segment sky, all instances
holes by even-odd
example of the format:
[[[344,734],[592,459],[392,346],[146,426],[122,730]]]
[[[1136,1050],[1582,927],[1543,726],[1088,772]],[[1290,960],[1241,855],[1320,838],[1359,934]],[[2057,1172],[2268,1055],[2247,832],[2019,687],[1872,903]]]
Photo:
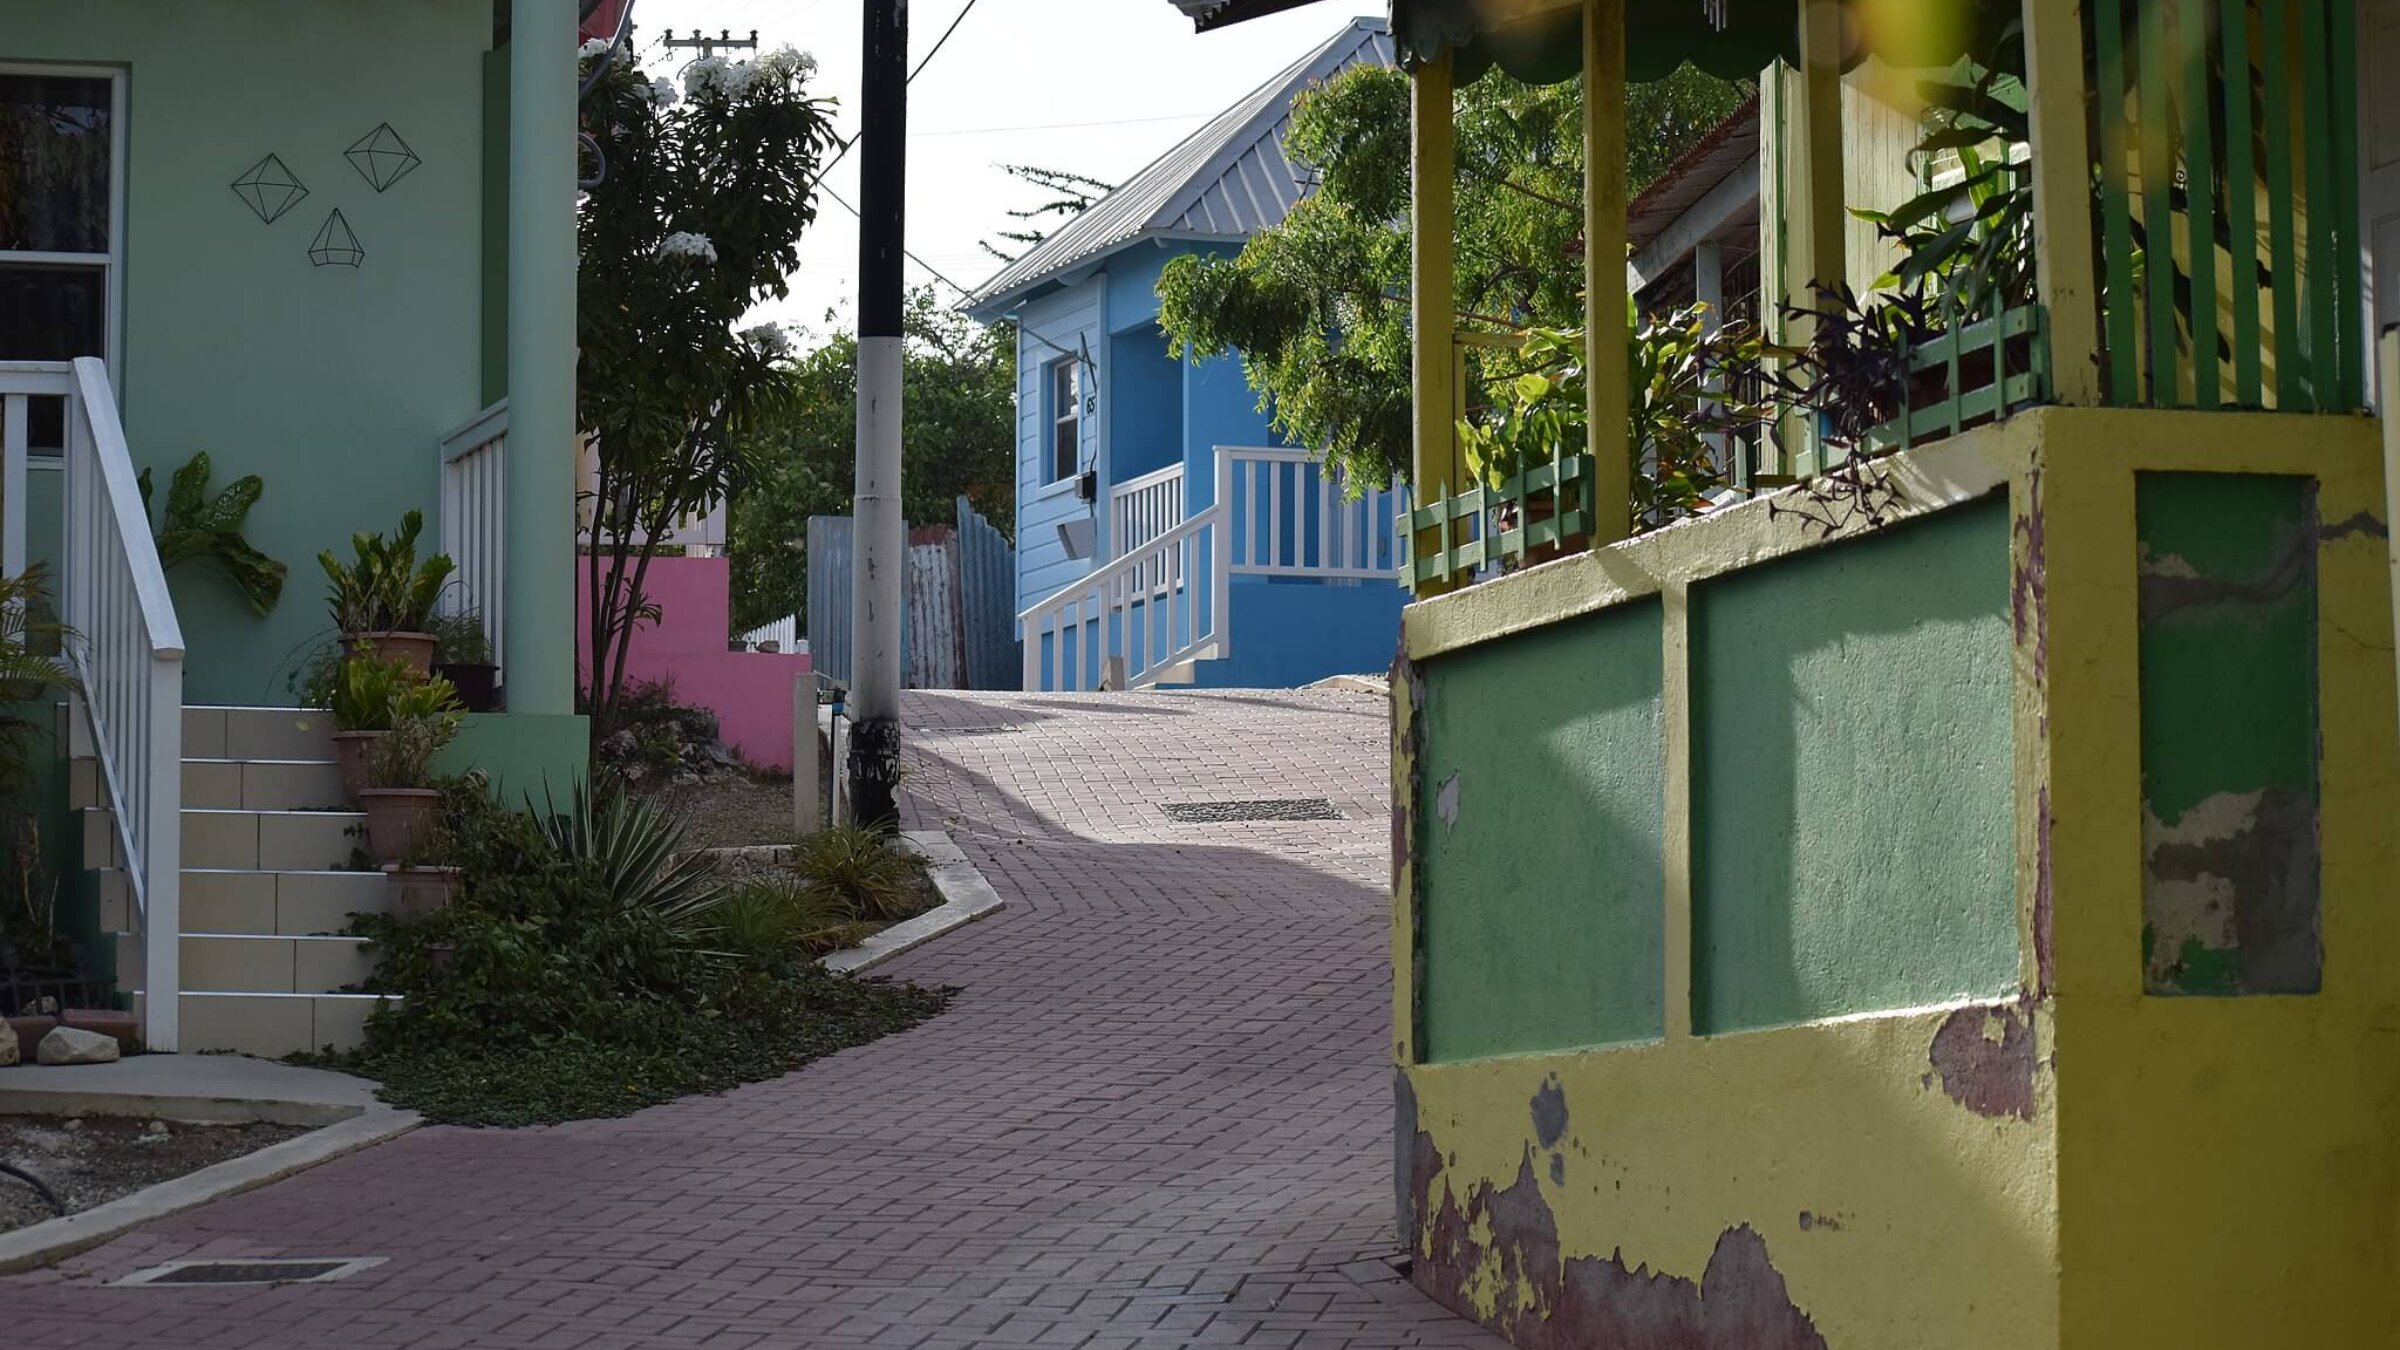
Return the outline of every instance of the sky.
[[[1383,14],[1381,0],[1331,0],[1201,36],[1168,0],[916,0],[908,6],[912,69],[962,11],[957,31],[910,87],[907,238],[912,252],[960,286],[977,287],[1001,265],[977,245],[1018,224],[1006,212],[1040,204],[1044,194],[1002,171],[1003,163],[1032,163],[1119,183],[1360,14]],[[757,32],[761,50],[788,43],[818,58],[817,93],[836,98],[835,127],[844,138],[856,133],[863,0],[636,0],[636,44],[646,70],[665,75],[697,53],[669,53],[655,46],[666,30]],[[764,306],[755,316],[818,332],[854,322],[858,235],[854,217],[828,195],[808,236],[789,299]],[[829,173],[823,186],[857,204],[857,151]],[[932,281],[923,265],[909,264],[910,284]],[[945,303],[958,292],[934,282]]]

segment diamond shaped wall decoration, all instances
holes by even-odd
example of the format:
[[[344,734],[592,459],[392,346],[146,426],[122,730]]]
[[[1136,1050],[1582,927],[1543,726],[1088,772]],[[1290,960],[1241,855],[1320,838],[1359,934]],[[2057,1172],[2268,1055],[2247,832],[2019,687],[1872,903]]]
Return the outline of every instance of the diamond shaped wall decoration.
[[[275,154],[271,153],[231,183],[232,190],[266,223],[272,223],[308,194],[308,190]]]
[[[383,192],[421,163],[420,159],[386,121],[345,150],[345,156],[378,193]]]
[[[315,266],[345,266],[355,268],[363,262],[364,251],[339,208],[332,210],[307,253]]]

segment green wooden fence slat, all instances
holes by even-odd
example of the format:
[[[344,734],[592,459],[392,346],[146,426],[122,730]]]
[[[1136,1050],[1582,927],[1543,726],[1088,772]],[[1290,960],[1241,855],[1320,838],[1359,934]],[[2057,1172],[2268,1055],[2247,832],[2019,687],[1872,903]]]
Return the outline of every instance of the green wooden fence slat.
[[[2148,316],[2148,403],[2170,407],[2178,403],[2177,354],[2171,188],[2174,164],[2174,135],[2167,78],[2173,55],[2165,31],[2164,0],[2137,0],[2138,42],[2135,59],[2139,93],[2138,127],[2147,267],[2145,281]]]
[[[2136,301],[2132,266],[2133,250],[2127,178],[2128,137],[2124,108],[2123,14],[2120,0],[2098,0],[2092,5],[2100,100],[2101,193],[2106,291],[2104,299],[2111,404],[2130,405],[2140,400]]]
[[[2226,134],[2225,153],[2228,233],[2233,247],[2230,281],[2235,404],[2254,408],[2262,403],[2256,204],[2257,163],[2252,114],[2253,80],[2249,38],[2250,0],[2226,0],[2222,24]]]
[[[2294,88],[2286,0],[2262,0],[2262,83],[2264,94],[2265,159],[2267,165],[2274,330],[2276,408],[2298,411],[2304,404],[2298,297],[2299,283],[2292,196],[2293,131],[2291,105]]]
[[[2209,7],[2204,0],[2187,0],[2180,12],[2179,24],[2184,50],[2181,99],[2185,120],[2184,135],[2190,288],[2190,319],[2194,405],[2203,409],[2215,409],[2219,403],[2220,378],[2217,306],[2215,182],[2212,126]]]
[[[2309,327],[2311,338],[2308,367],[2310,407],[2321,412],[2339,405],[2338,310],[2335,281],[2337,270],[2334,220],[2338,210],[2328,101],[2320,85],[2331,56],[2327,49],[2326,0],[2300,0],[2301,34],[2301,71],[2308,74],[2302,89],[2308,237],[2306,265]]]
[[[2329,269],[2338,299],[2336,320],[2339,332],[2341,409],[2348,410],[2365,406],[2364,358],[2366,341],[2362,289],[2358,157],[2356,12],[2349,0],[2333,0],[2330,6],[2331,36],[2329,95],[2332,142],[2331,172],[2336,185],[2333,225],[2340,242]]]

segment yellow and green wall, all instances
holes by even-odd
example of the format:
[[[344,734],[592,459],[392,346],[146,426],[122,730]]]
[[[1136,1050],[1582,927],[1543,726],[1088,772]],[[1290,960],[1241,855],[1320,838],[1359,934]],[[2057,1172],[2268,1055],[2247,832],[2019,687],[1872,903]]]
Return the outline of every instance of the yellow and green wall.
[[[1884,462],[1852,485],[1792,492],[1411,606],[1396,694],[1395,951],[1399,1226],[1419,1286],[1528,1347],[2083,1347],[2391,1344],[2400,1334],[2400,762],[2377,424],[2362,418],[2049,408]]]

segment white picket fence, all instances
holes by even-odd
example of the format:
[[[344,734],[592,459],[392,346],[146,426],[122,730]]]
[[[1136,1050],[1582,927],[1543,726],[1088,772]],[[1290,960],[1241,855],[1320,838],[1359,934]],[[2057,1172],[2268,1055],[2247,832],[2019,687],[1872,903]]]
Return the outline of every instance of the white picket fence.
[[[507,553],[507,461],[508,403],[504,397],[444,437],[441,442],[441,548],[457,565],[442,602],[445,613],[475,612],[480,616],[495,662],[503,662],[505,650],[505,584]]]

